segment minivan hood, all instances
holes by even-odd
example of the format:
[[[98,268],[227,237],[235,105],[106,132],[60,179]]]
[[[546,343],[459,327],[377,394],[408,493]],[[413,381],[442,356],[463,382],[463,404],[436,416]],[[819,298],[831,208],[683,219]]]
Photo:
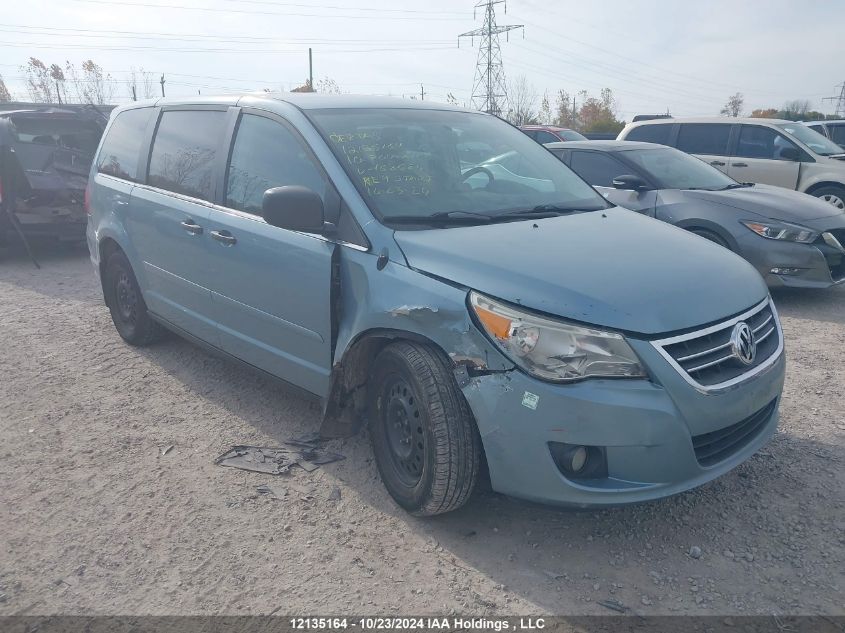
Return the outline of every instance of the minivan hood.
[[[753,186],[722,191],[688,190],[684,192],[687,199],[698,199],[717,203],[758,214],[769,218],[792,222],[808,221],[844,214],[841,210],[811,195],[779,187],[758,184]]]
[[[527,308],[593,325],[647,335],[654,335],[701,326],[739,313],[765,299],[769,291],[754,267],[724,248],[668,224],[617,207],[611,209],[545,219],[444,229],[394,232],[395,239],[411,267]]]

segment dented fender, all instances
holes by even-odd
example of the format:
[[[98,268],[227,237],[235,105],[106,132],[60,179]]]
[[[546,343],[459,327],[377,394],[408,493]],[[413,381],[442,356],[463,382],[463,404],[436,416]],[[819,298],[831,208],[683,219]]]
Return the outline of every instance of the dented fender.
[[[341,248],[339,276],[338,327],[333,359],[334,366],[342,363],[349,350],[363,337],[369,335],[400,336],[404,333],[427,340],[440,348],[458,366],[463,366],[472,371],[509,371],[515,366],[500,353],[474,325],[467,307],[468,289],[453,285],[411,269],[391,259],[381,270],[377,270],[377,257],[371,253]]]

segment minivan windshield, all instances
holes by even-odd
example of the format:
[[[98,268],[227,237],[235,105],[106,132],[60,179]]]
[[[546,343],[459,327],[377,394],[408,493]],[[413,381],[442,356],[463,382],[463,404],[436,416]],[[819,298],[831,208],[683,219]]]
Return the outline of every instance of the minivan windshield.
[[[779,124],[778,127],[804,144],[819,155],[826,156],[841,154],[845,153],[842,147],[828,139],[827,137],[801,123],[792,123],[788,124]]]
[[[694,189],[721,190],[739,186],[737,182],[703,161],[681,151],[671,148],[657,148],[653,149],[638,149],[626,150],[622,152],[626,158],[646,172],[660,189]]]
[[[490,222],[521,214],[543,213],[550,214],[604,209],[609,206],[592,188],[547,150],[517,129],[492,116],[470,112],[405,108],[322,109],[306,111],[376,216],[385,223],[415,222],[436,224],[445,217],[468,222]]]

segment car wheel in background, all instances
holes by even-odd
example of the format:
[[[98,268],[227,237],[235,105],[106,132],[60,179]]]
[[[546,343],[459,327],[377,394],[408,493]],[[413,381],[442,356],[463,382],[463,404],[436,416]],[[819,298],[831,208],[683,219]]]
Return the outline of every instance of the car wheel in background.
[[[705,229],[694,228],[689,230],[695,234],[719,245],[730,250],[731,250],[726,240],[716,233]]]
[[[827,186],[814,190],[811,194],[841,210],[845,210],[845,188],[833,186]]]
[[[405,341],[390,344],[376,358],[369,380],[368,402],[370,414],[370,432],[377,465],[386,488],[397,503],[410,513],[420,516],[428,516],[451,511],[465,504],[474,489],[478,477],[481,452],[480,440],[474,420],[446,359],[439,352],[427,346]]]
[[[165,330],[150,317],[135,276],[128,260],[122,251],[116,251],[109,256],[105,269],[105,283],[106,299],[115,327],[122,338],[128,343],[135,346],[147,346],[160,338]]]

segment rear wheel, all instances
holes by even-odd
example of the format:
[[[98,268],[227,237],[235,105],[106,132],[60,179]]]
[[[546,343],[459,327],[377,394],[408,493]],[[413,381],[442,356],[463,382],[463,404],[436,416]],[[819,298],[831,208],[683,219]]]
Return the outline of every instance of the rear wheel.
[[[105,286],[107,302],[113,322],[120,336],[128,343],[135,346],[143,346],[151,344],[160,338],[165,330],[150,317],[135,276],[128,260],[122,251],[116,251],[108,257],[105,268]]]
[[[845,188],[833,186],[827,186],[814,190],[811,194],[841,210],[845,210]]]
[[[448,512],[465,504],[474,489],[478,476],[481,452],[479,436],[469,408],[456,382],[446,359],[432,347],[409,342],[396,342],[387,347],[377,356],[369,381],[370,432],[378,468],[387,490],[398,504],[413,515],[426,516]]]
[[[695,234],[719,245],[730,250],[730,248],[726,240],[716,233],[705,229],[699,229],[691,229],[690,231]]]

